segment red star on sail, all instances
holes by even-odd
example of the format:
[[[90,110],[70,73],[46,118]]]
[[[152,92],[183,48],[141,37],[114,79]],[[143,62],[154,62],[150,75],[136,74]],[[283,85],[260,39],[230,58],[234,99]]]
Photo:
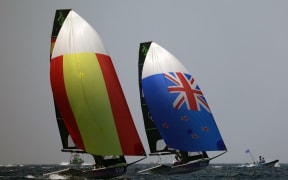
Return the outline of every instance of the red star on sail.
[[[199,137],[196,133],[192,135],[193,140],[194,139],[198,139]]]
[[[186,116],[182,116],[181,119],[183,121],[188,121],[188,117]]]
[[[162,127],[166,129],[167,127],[168,129],[168,124],[166,123],[162,123]]]
[[[209,130],[210,129],[206,126],[204,127],[202,127],[202,131],[208,132]]]

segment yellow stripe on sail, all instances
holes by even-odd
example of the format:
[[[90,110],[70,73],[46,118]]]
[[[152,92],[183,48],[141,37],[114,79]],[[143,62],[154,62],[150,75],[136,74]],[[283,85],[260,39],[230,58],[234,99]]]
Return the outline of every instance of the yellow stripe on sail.
[[[120,143],[118,137],[108,96],[103,75],[100,68],[98,61],[94,53],[79,53],[73,54],[64,55],[63,60],[64,78],[66,90],[70,104],[72,110],[77,123],[87,152],[92,154],[121,155],[122,153]]]
[[[50,56],[52,53],[54,48],[55,42],[51,42],[50,49]]]

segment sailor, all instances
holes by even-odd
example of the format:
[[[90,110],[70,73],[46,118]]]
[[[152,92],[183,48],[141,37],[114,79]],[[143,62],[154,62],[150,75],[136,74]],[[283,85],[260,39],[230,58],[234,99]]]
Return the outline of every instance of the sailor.
[[[188,161],[188,152],[186,151],[180,151],[180,156],[181,154],[180,158],[181,156],[181,162],[183,163],[187,163]]]
[[[265,163],[265,161],[264,157],[260,156],[259,157],[259,163]]]
[[[175,158],[172,163],[173,163],[174,167],[176,165],[178,165],[182,163],[179,156],[177,155],[175,155]]]
[[[95,163],[93,166],[93,169],[102,168],[103,166],[103,160],[104,160],[103,156],[99,155],[93,155],[93,156]]]

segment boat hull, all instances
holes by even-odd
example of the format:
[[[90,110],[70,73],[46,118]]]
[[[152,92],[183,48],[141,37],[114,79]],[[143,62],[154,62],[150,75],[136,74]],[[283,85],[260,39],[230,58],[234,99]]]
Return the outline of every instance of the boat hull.
[[[263,163],[259,163],[253,164],[255,163],[241,165],[240,167],[275,167],[275,165],[280,161],[278,160],[275,160],[271,161]]]
[[[44,174],[44,176],[49,176],[53,174],[54,174],[71,177],[78,177],[90,179],[104,179],[117,177],[121,176],[125,174],[127,170],[127,165],[121,165],[117,166],[109,167],[94,169],[87,171],[82,171],[84,170],[70,168],[58,171],[52,172],[53,173]]]
[[[185,164],[183,164],[175,166],[165,165],[161,165],[146,169],[138,172],[138,173],[145,174],[160,174],[164,175],[175,174],[181,174],[188,173],[200,170],[206,168],[209,164],[209,159],[200,159],[202,160],[191,161]]]
[[[274,167],[276,164],[277,162],[278,164],[279,160],[275,160],[271,161],[263,163],[259,163],[255,166],[259,166],[270,167]]]

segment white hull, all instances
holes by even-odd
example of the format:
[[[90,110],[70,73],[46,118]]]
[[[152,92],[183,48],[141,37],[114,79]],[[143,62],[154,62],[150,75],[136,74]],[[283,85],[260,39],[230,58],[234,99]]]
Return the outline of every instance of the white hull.
[[[280,161],[278,160],[272,160],[274,161],[270,161],[263,163],[248,163],[238,166],[241,167],[275,167],[275,165]]]

